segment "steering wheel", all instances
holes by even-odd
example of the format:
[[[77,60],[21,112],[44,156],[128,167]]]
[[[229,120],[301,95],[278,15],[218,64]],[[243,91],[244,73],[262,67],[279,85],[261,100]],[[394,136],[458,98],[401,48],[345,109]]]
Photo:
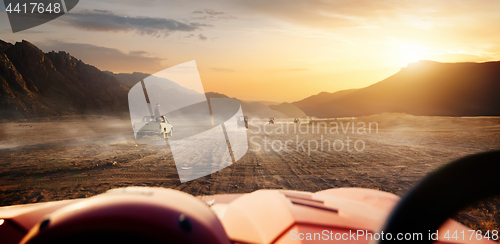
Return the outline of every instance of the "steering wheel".
[[[432,243],[428,236],[429,231],[433,233],[453,214],[472,203],[488,197],[500,194],[500,151],[491,151],[462,158],[448,164],[427,176],[415,187],[408,192],[399,202],[395,207],[389,216],[383,229],[384,233],[390,233],[394,236],[398,233],[422,233],[423,240],[418,243]],[[390,240],[382,240],[378,243],[385,244],[391,242]]]

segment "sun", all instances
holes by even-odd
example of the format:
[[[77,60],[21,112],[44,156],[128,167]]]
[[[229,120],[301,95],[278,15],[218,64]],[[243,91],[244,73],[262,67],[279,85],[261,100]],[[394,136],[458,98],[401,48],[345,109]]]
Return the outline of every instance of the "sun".
[[[419,60],[423,59],[425,53],[423,48],[421,46],[415,45],[405,44],[400,46],[399,54],[400,56],[401,62],[406,65],[406,64],[419,61]]]

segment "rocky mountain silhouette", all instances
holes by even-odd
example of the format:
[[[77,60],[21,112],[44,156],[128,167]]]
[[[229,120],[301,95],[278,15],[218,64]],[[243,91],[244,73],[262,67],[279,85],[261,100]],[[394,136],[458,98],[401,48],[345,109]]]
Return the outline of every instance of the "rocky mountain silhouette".
[[[64,52],[53,52],[45,53],[29,42],[24,41],[11,44],[0,40],[0,80],[2,88],[0,92],[0,119],[10,119],[77,114],[114,114],[127,112],[127,93],[128,89],[115,78],[110,76],[93,66],[87,64]]]
[[[342,91],[334,93],[322,93],[293,103],[308,115],[322,118],[359,116],[384,113],[405,113],[415,115],[438,116],[500,116],[500,61],[480,63],[442,63],[431,61],[420,61],[409,65],[395,74],[379,82],[365,88],[354,90]]]
[[[110,71],[102,71],[105,73],[115,78],[123,85],[129,89],[134,86],[138,82],[149,76],[150,76],[150,74],[138,72],[128,73],[114,73]]]

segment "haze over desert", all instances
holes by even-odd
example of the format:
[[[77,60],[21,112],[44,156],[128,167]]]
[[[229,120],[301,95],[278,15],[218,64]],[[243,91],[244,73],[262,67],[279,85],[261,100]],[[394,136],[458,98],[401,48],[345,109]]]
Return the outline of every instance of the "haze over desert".
[[[358,187],[383,190],[401,196],[426,175],[449,161],[471,154],[500,148],[500,119],[496,117],[432,117],[401,114],[383,114],[363,117],[339,119],[338,122],[370,122],[378,124],[378,132],[362,134],[348,132],[329,133],[330,127],[318,126],[313,133],[312,127],[304,122],[300,133],[292,130],[273,133],[289,124],[294,125],[291,119],[278,120],[276,124],[269,126],[265,120],[254,121],[247,132],[248,138],[254,137],[245,156],[233,165],[211,175],[180,184],[170,147],[143,145],[134,140],[129,120],[105,116],[66,116],[58,118],[40,118],[14,122],[2,122],[1,129],[0,162],[3,166],[0,176],[0,205],[21,204],[88,197],[104,192],[109,189],[128,186],[158,186],[176,189],[195,195],[207,195],[229,193],[247,193],[260,189],[284,189],[316,192],[320,190],[339,187]],[[498,226],[498,201],[489,201],[477,208],[463,212],[455,218],[473,228],[486,229]],[[354,141],[363,141],[366,147],[361,151],[345,149],[338,151],[333,148],[308,152],[307,141],[336,140],[346,141],[347,137]],[[270,143],[277,141],[284,143],[288,140],[296,141],[296,136],[305,141],[305,149],[288,151]],[[264,145],[264,137],[269,141]]]

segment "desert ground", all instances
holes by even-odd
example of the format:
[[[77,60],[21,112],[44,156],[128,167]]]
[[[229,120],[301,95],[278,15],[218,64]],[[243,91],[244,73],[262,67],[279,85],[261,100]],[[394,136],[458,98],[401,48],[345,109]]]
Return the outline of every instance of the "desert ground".
[[[169,145],[144,145],[134,140],[130,119],[101,116],[69,116],[12,121],[0,122],[0,206],[89,197],[113,188],[129,186],[156,186],[176,189],[195,195],[207,195],[225,193],[247,193],[259,189],[288,189],[314,192],[335,187],[362,187],[391,192],[401,196],[427,174],[450,161],[470,154],[500,149],[500,117],[425,117],[400,114],[385,114],[356,118],[337,119],[338,133],[335,133],[335,126],[316,123],[314,128],[306,121],[299,125],[283,120],[271,126],[264,121],[253,120],[247,132],[250,147],[245,155],[235,163],[213,174],[181,184]],[[500,198],[493,198],[470,207],[454,217],[474,229],[500,229]],[[335,147],[327,146],[325,140],[329,140],[332,145],[337,140],[342,141],[344,146],[337,141]],[[351,140],[348,149],[346,140]]]

